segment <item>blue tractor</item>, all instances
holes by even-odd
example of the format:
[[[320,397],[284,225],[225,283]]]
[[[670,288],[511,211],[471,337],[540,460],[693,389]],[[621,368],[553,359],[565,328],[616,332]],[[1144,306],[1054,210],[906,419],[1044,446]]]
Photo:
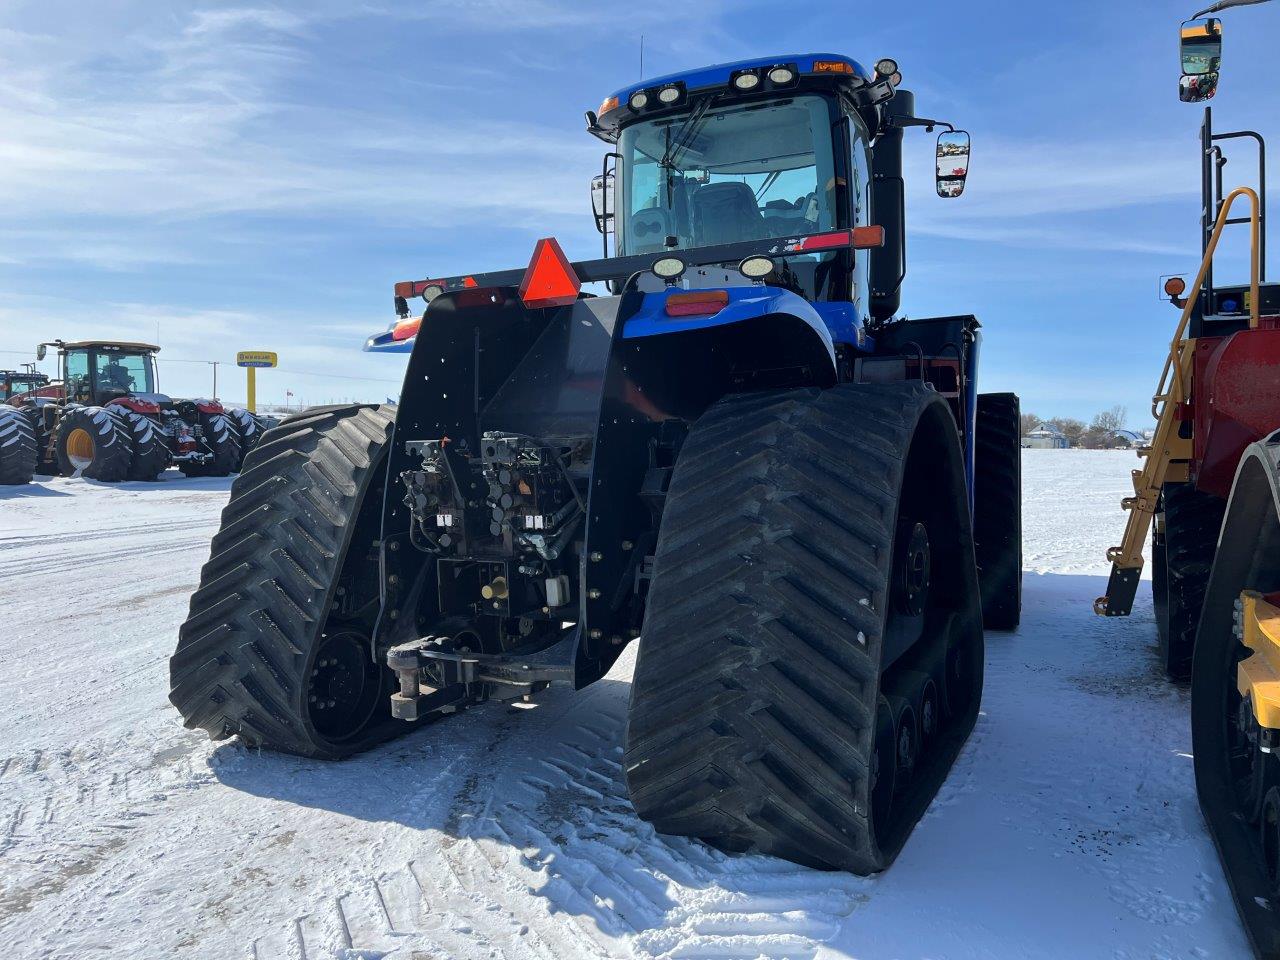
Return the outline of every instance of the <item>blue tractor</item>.
[[[906,265],[902,139],[909,126],[938,127],[938,194],[959,197],[968,168],[969,135],[916,115],[892,60],[867,70],[847,57],[814,53],[744,61],[653,79],[620,90],[586,116],[589,132],[609,145],[593,194],[605,257],[570,263],[554,240],[539,241],[528,268],[398,283],[396,327],[373,344],[412,344],[399,404],[313,408],[269,431],[238,477],[171,662],[172,698],[189,727],[304,756],[338,758],[483,701],[529,698],[558,680],[580,687],[603,677],[630,642],[638,642],[625,747],[625,776],[637,813],[662,832],[695,836],[728,850],[759,850],[820,867],[871,873],[889,865],[937,790],[975,722],[982,688],[984,626],[1011,629],[1020,615],[1019,411],[1016,396],[975,393],[980,326],[971,314],[908,320],[898,312]],[[427,302],[420,319],[409,316],[410,298]]]

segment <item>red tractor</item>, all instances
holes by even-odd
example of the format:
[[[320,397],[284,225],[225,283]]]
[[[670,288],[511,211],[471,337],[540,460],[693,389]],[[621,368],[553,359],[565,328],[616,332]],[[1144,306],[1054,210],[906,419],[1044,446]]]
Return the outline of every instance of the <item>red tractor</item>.
[[[35,370],[34,364],[24,364],[23,371],[0,370],[0,403],[17,405],[25,399],[39,397],[57,398],[61,396],[61,384],[51,380],[48,376]]]
[[[160,348],[151,344],[102,341],[54,342],[38,345],[37,357],[43,359],[49,346],[57,347],[62,386],[55,397],[44,391],[27,392],[10,399],[9,409],[0,408],[0,483],[26,483],[36,473],[82,476],[100,481],[153,480],[172,464],[188,476],[226,476],[239,470],[245,453],[261,438],[263,423],[248,410],[224,408],[216,399],[177,400],[156,392],[155,356]]]
[[[1251,130],[1215,132],[1206,106],[1201,132],[1201,263],[1192,284],[1172,277],[1164,290],[1181,315],[1153,402],[1157,428],[1150,445],[1138,449],[1144,467],[1133,471],[1134,495],[1121,501],[1129,515],[1123,541],[1107,552],[1113,567],[1105,595],[1095,601],[1095,612],[1110,617],[1131,614],[1143,566],[1143,548],[1150,531],[1153,603],[1162,667],[1172,680],[1190,683],[1192,751],[1200,806],[1220,856],[1241,917],[1258,957],[1280,960],[1280,634],[1280,284],[1266,280],[1265,145],[1261,135]],[[1217,91],[1223,28],[1218,19],[1198,17],[1181,25],[1181,100],[1203,102]],[[1221,283],[1215,276],[1214,254],[1226,226],[1249,226],[1249,282]],[[1226,145],[1250,141],[1258,153],[1258,188],[1222,189]],[[1204,12],[1242,5],[1241,0],[1225,0]]]

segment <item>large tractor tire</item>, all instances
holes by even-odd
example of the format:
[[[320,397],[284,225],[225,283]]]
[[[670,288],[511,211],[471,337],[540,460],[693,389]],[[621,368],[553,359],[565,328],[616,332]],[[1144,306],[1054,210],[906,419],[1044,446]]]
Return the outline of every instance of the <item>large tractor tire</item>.
[[[975,428],[974,524],[975,553],[981,587],[984,624],[987,629],[1014,630],[1021,620],[1022,562],[1020,403],[1017,396],[1011,392],[978,395]]]
[[[1245,449],[1229,500],[1207,585],[1194,644],[1191,685],[1192,750],[1200,805],[1216,846],[1241,917],[1258,957],[1280,958],[1280,754],[1264,751],[1251,708],[1243,701],[1237,685],[1239,663],[1251,653],[1237,634],[1238,602],[1244,589],[1271,596],[1280,590],[1280,433]]]
[[[239,432],[234,422],[224,413],[208,413],[199,411],[197,423],[200,428],[204,444],[212,454],[212,460],[201,462],[180,461],[180,469],[185,475],[191,477],[226,477],[239,469],[241,458]]]
[[[120,482],[128,479],[133,460],[131,431],[128,422],[111,409],[95,406],[75,406],[64,409],[57,425],[56,453],[60,471],[63,476],[79,476],[104,482]]]
[[[637,812],[661,832],[699,837],[725,850],[759,850],[807,865],[872,873],[889,865],[942,782],[973,725],[980,700],[983,664],[981,612],[960,446],[953,418],[943,400],[920,384],[842,386],[729,397],[695,422],[678,458],[665,506],[630,702],[625,759],[626,780]]]
[[[120,410],[117,415],[123,418],[129,426],[133,448],[133,459],[128,475],[129,480],[154,481],[168,467],[170,460],[168,440],[149,417],[130,410]]]
[[[215,740],[237,735],[246,743],[309,757],[336,758],[349,755],[413,727],[390,716],[394,674],[371,659],[366,607],[376,608],[376,593],[352,606],[364,612],[350,618],[335,610],[335,595],[350,599],[346,576],[354,583],[358,565],[378,563],[373,544],[378,535],[386,454],[395,414],[395,406],[340,406],[314,409],[278,428],[257,450],[249,469],[236,479],[217,534],[170,662],[171,698],[189,728],[202,728]]]
[[[1184,683],[1191,678],[1194,642],[1226,504],[1222,499],[1199,491],[1188,482],[1164,485],[1160,500],[1162,517],[1157,526],[1160,535],[1153,538],[1153,579],[1153,589],[1161,665],[1171,680]]]
[[[35,474],[39,458],[36,434],[30,419],[22,410],[11,406],[0,406],[0,485],[19,485],[29,483]]]
[[[263,423],[256,415],[243,408],[228,408],[227,415],[236,428],[240,444],[239,459],[233,472],[239,472],[245,459],[249,453],[260,441],[265,430]]]

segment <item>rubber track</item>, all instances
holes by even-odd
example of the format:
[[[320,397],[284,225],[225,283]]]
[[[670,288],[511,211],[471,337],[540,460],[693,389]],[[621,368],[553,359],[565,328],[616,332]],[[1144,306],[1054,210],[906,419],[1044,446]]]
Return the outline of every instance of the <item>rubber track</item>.
[[[866,799],[880,652],[899,489],[911,435],[924,403],[940,401],[923,387],[913,384],[838,387],[730,397],[709,410],[693,427],[677,462],[664,513],[631,697],[625,763],[629,791],[637,812],[662,832],[698,836],[727,850],[754,849],[811,865],[872,872],[887,865],[869,842]]]
[[[31,421],[24,412],[14,407],[0,405],[0,485],[16,485],[30,483],[38,463],[37,437]]]
[[[1163,491],[1167,619],[1161,654],[1166,673],[1173,681],[1184,682],[1190,679],[1195,638],[1226,505],[1225,500],[1200,491],[1189,483],[1165,484]]]
[[[974,529],[975,551],[981,589],[984,625],[987,629],[1012,630],[1019,625],[1021,608],[1022,562],[1020,405],[1018,397],[1011,393],[991,393],[978,395],[975,424]]]
[[[386,405],[315,408],[280,425],[259,445],[249,469],[237,477],[179,637],[178,647],[170,662],[171,698],[189,728],[204,728],[214,740],[238,735],[246,742],[300,755],[334,758],[359,751],[412,725],[390,721],[389,700],[385,719],[349,739],[331,742],[317,735],[306,716],[306,680],[363,497],[382,464],[397,408]]]

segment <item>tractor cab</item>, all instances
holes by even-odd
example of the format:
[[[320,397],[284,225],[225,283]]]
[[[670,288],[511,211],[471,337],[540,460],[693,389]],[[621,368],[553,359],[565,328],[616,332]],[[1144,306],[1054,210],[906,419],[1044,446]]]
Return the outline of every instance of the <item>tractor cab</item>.
[[[0,370],[0,403],[7,403],[16,398],[37,395],[40,391],[48,389],[50,381],[47,375],[35,371],[33,365],[24,365],[28,368],[21,371],[7,370]]]
[[[57,346],[59,353],[59,363],[67,401],[76,404],[102,406],[115,399],[126,397],[153,398],[156,394],[155,354],[161,349],[155,345],[140,343],[97,341],[55,342],[39,345],[37,356],[43,359],[47,346]]]
[[[787,260],[786,269],[770,280],[813,302],[854,302],[859,320],[886,319],[895,312],[904,266],[900,137],[905,126],[947,127],[938,144],[938,195],[959,197],[968,168],[969,137],[944,122],[915,119],[911,93],[897,89],[901,77],[893,60],[881,60],[871,72],[845,56],[818,54],[727,64],[655,79],[618,91],[587,117],[590,132],[613,146],[591,190],[597,226],[606,239],[611,232],[620,257],[854,230],[857,242]],[[679,278],[683,287],[751,285],[732,263],[729,271],[699,270]]]

